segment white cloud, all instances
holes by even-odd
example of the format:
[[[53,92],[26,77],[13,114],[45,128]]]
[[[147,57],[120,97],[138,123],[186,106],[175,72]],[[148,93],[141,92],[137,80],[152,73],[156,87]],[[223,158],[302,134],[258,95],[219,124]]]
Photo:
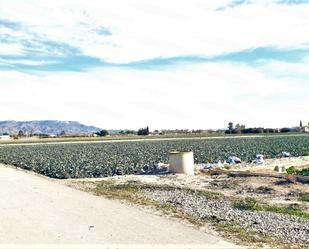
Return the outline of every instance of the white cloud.
[[[5,59],[1,59],[0,57],[0,64],[5,65],[13,66],[17,64],[29,66],[33,66],[46,65],[55,64],[58,62],[54,60],[27,60],[11,59],[9,60]]]
[[[80,0],[66,0],[58,1],[36,0],[24,2],[18,1],[1,1],[0,17],[20,22],[41,37],[45,37],[54,41],[63,42],[79,48],[87,55],[101,58],[110,62],[121,63],[158,57],[198,54],[210,55],[256,47],[266,46],[291,47],[299,46],[309,42],[309,18],[309,5],[281,5],[266,3],[268,1],[258,1],[257,4],[245,5],[223,11],[214,11],[217,7],[226,5],[229,1],[175,0],[160,0],[148,3],[142,0],[135,0],[131,1],[117,0],[107,3],[97,0],[88,1]],[[99,35],[93,31],[102,26],[109,27],[113,35],[109,36]]]
[[[14,44],[15,43],[11,44],[1,44],[0,47],[0,55],[19,55],[23,53],[23,49],[22,45],[18,44]]]
[[[266,71],[270,74],[278,76],[293,77],[299,76],[300,77],[309,77],[309,61],[305,60],[304,61],[295,63],[271,60],[266,62],[264,66],[262,67],[264,71]]]
[[[296,125],[300,118],[306,119],[306,107],[309,103],[307,98],[303,98],[304,92],[309,92],[309,86],[304,85],[302,88],[288,81],[269,79],[265,75],[245,66],[228,64],[219,64],[213,63],[179,69],[164,71],[100,70],[81,73],[65,73],[32,75],[14,72],[0,72],[1,84],[1,98],[0,107],[1,119],[18,119],[22,120],[37,119],[49,119],[78,120],[82,122],[108,128],[129,128],[136,129],[147,124],[154,128],[214,128],[223,127],[230,121],[244,123],[250,126],[267,126]]]

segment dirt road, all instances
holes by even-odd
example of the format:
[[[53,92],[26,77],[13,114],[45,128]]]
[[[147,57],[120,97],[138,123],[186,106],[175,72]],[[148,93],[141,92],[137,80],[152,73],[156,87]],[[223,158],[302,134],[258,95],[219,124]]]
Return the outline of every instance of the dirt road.
[[[139,245],[144,248],[148,245],[162,245],[169,244],[178,245],[177,248],[217,248],[239,248],[221,239],[197,230],[177,221],[146,212],[140,209],[119,202],[98,197],[64,186],[43,177],[0,165],[0,248],[5,244],[21,244],[25,245],[36,244],[106,244]],[[192,246],[187,247],[184,244]]]

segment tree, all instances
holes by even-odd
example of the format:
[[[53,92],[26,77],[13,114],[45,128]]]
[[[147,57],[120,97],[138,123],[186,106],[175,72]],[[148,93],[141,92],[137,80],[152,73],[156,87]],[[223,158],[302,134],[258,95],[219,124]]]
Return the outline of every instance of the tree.
[[[109,135],[109,132],[105,129],[102,130],[96,133],[98,136],[105,136]]]
[[[300,128],[304,127],[303,126],[302,121],[300,121]]]
[[[241,133],[242,127],[240,124],[236,124],[235,128],[233,133]]]
[[[65,131],[61,131],[60,136],[65,136],[66,134],[66,132]]]
[[[30,131],[29,136],[32,137],[34,132],[34,131],[33,127]]]
[[[25,135],[25,134],[21,129],[18,133],[18,137],[24,137]]]
[[[149,135],[149,127],[147,126],[146,128],[142,128],[138,130],[137,134],[140,136],[145,136]]]
[[[133,130],[121,130],[119,133],[119,134],[124,135],[135,134],[135,131]]]
[[[234,127],[232,122],[229,122],[228,127],[228,129],[231,135],[232,132]]]
[[[288,128],[284,127],[286,128],[282,128],[281,127],[280,132],[284,133],[291,132],[291,128]]]

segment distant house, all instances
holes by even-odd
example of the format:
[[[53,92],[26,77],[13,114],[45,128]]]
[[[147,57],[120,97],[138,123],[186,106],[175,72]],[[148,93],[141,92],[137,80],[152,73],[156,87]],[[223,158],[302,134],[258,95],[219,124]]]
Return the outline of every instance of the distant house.
[[[11,140],[11,137],[8,135],[0,135],[0,140]]]
[[[309,132],[309,126],[304,126],[302,127],[301,128],[301,132]]]
[[[303,126],[302,124],[302,120],[300,123],[300,132],[309,132],[309,122],[307,126]]]

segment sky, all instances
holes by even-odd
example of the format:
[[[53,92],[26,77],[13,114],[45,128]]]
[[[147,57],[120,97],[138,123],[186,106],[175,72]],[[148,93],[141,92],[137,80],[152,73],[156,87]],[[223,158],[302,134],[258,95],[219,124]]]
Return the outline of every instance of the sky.
[[[173,0],[146,1],[142,0],[0,0],[0,120],[72,120],[108,129],[136,129],[148,125],[152,129],[192,129],[225,128],[229,122],[244,124],[248,127],[272,127],[297,126],[302,119],[304,124],[309,122],[309,0]]]

